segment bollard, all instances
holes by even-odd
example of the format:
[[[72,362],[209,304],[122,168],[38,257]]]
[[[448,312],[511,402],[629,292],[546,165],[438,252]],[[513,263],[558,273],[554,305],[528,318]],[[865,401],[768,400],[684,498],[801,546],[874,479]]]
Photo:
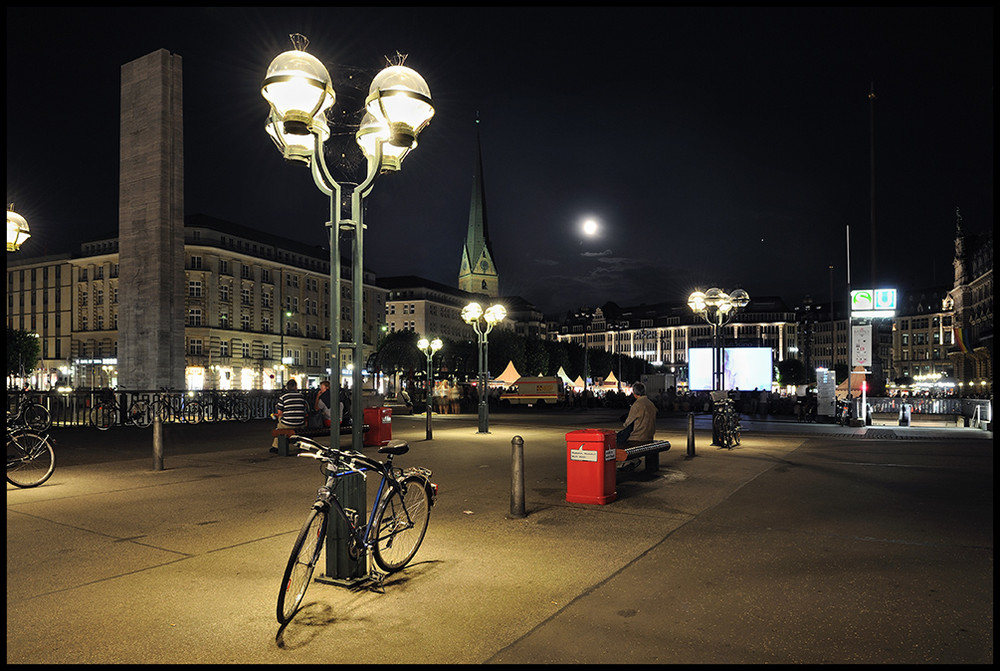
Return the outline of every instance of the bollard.
[[[353,587],[365,581],[367,566],[362,557],[352,553],[351,533],[348,526],[336,511],[331,509],[326,534],[326,571],[314,580],[318,582],[344,587]],[[357,525],[364,525],[367,519],[367,493],[365,479],[361,473],[350,472],[337,476],[333,485],[334,492],[345,512]]]
[[[511,480],[510,517],[515,518],[522,518],[526,517],[525,508],[524,475],[523,464],[523,440],[521,436],[515,436],[511,442],[512,447]]]
[[[153,422],[153,471],[163,471],[163,439],[162,422],[160,416],[155,416]]]
[[[694,414],[689,412],[688,417],[687,447],[687,457],[694,457],[695,455],[694,421]]]

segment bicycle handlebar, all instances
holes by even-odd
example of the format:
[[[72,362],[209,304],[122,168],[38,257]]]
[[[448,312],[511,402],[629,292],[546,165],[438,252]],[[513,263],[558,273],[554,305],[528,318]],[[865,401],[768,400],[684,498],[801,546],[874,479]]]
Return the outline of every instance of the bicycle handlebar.
[[[380,472],[384,472],[385,466],[382,462],[355,451],[323,446],[304,436],[289,436],[289,444],[304,443],[314,450],[300,453],[296,456],[308,457],[336,464],[343,464],[351,470],[360,471],[357,467],[358,464]]]

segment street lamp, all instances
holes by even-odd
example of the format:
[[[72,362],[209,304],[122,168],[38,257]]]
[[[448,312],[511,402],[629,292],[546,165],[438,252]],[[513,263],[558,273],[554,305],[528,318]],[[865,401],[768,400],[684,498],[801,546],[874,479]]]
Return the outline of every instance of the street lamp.
[[[362,407],[363,329],[363,200],[370,192],[376,177],[385,172],[398,170],[403,159],[417,145],[416,138],[433,116],[429,87],[418,73],[402,65],[392,65],[382,70],[372,81],[365,104],[367,115],[355,137],[367,161],[366,178],[350,190],[350,216],[342,218],[341,185],[333,179],[325,161],[324,144],[331,134],[325,113],[335,105],[336,94],[328,71],[319,59],[304,51],[309,42],[301,34],[290,35],[294,49],[278,55],[269,66],[260,91],[270,106],[265,129],[285,159],[309,165],[316,186],[330,199],[330,221],[326,222],[330,243],[330,348],[331,370],[339,369],[341,264],[338,235],[342,229],[353,234],[352,265],[353,300],[351,341],[342,344],[352,351],[352,450],[361,451],[363,435]],[[331,445],[337,435],[336,423],[331,423]]]
[[[432,359],[434,354],[444,346],[442,342],[438,337],[431,341],[426,338],[422,338],[417,342],[417,347],[425,354],[427,361],[427,377],[425,383],[426,409],[426,440],[432,440],[432,410],[431,399],[433,388]]]
[[[705,292],[697,291],[690,294],[688,304],[694,313],[702,317],[713,328],[712,348],[713,352],[712,371],[712,380],[713,392],[724,391],[724,348],[720,339],[721,328],[732,321],[737,312],[749,303],[750,297],[746,291],[738,288],[729,294],[718,288],[714,287]],[[716,422],[713,422],[713,444],[719,444],[718,436],[714,435]]]
[[[24,217],[13,211],[13,204],[9,204],[7,214],[7,252],[17,252],[20,247],[30,235],[28,225]]]
[[[486,389],[488,382],[488,335],[495,325],[502,321],[506,315],[506,310],[501,304],[495,304],[484,310],[477,302],[472,302],[465,307],[462,312],[462,319],[473,327],[478,337],[479,361],[479,428],[478,433],[489,433],[488,426],[488,407],[486,393]]]

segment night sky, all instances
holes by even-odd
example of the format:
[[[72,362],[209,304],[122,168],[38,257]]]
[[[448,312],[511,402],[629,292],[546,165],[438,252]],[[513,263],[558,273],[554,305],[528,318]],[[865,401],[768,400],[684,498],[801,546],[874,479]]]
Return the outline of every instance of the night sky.
[[[7,9],[7,201],[28,220],[32,235],[21,254],[55,253],[117,230],[120,66],[163,47],[184,59],[185,213],[202,213],[319,246],[325,245],[328,204],[304,166],[284,162],[263,130],[267,107],[259,88],[270,60],[290,47],[289,33],[308,36],[308,51],[328,65],[344,105],[354,105],[349,81],[363,87],[398,52],[427,80],[437,113],[400,172],[380,177],[367,201],[365,264],[381,276],[416,275],[455,287],[468,220],[478,131],[482,145],[489,231],[504,295],[520,295],[548,313],[613,300],[621,305],[684,300],[695,287],[745,288],[751,295],[779,295],[792,305],[808,295],[821,304],[846,292],[849,225],[851,287],[863,288],[872,282],[872,150],[874,154],[875,284],[906,289],[950,286],[956,207],[968,232],[990,231],[993,220],[993,10],[989,8],[927,9],[581,8],[297,8]],[[347,180],[361,157],[349,128],[331,140],[331,160]],[[600,234],[586,239],[580,226],[588,215],[600,221]]]

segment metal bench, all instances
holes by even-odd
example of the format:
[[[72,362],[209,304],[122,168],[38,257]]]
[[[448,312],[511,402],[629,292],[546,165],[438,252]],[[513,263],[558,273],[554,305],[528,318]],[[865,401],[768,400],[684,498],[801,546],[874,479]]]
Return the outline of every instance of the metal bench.
[[[647,443],[632,445],[627,445],[623,448],[616,448],[616,462],[621,462],[640,457],[644,457],[646,471],[655,472],[659,470],[659,454],[669,450],[671,446],[669,441],[665,440],[655,440]]]
[[[288,438],[296,435],[308,437],[321,437],[330,435],[330,427],[301,427],[299,428],[278,428],[272,429],[272,437],[277,439],[278,446],[277,449],[279,456],[289,456],[288,445]],[[341,425],[339,431],[340,435],[352,435],[352,425]],[[362,428],[362,432],[365,433],[369,431],[369,425],[365,424]]]

